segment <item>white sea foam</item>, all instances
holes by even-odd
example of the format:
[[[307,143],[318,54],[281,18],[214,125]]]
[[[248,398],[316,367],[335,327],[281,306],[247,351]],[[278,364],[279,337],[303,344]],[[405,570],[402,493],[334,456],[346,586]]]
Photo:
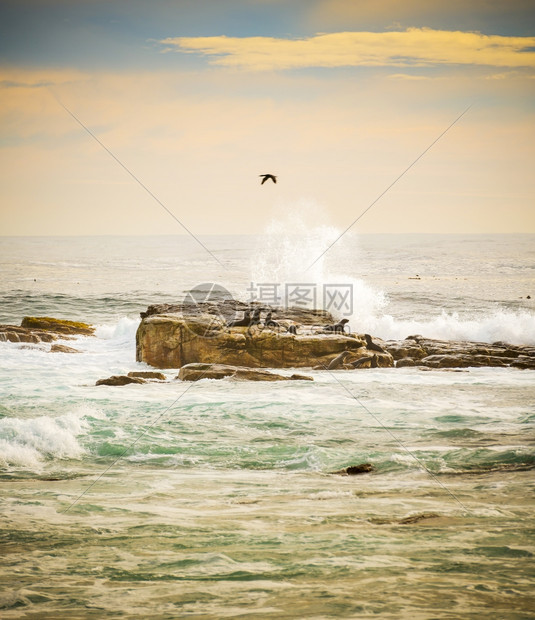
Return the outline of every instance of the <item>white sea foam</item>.
[[[404,320],[396,319],[387,314],[380,316],[369,315],[361,324],[366,330],[375,334],[384,339],[402,339],[413,334],[420,334],[430,338],[449,340],[465,340],[491,343],[499,340],[514,344],[535,345],[535,314],[525,311],[496,310],[490,313],[481,313],[463,317],[458,313],[449,313],[443,312],[435,317],[428,320]]]
[[[78,441],[77,437],[88,429],[88,424],[83,416],[88,413],[84,407],[75,413],[68,414],[53,418],[42,416],[31,418],[4,418],[0,420],[0,465],[22,467],[37,471],[42,468],[45,459],[63,459],[78,458],[85,452]]]
[[[124,340],[134,338],[140,320],[127,317],[122,317],[118,322],[109,324],[101,324],[96,326],[95,335],[99,338],[109,340]]]

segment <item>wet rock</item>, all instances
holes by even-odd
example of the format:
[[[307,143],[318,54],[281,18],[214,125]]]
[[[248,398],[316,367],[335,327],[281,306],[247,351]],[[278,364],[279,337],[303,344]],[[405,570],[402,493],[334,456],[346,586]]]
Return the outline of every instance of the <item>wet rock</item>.
[[[313,378],[308,376],[295,374],[288,376],[277,374],[264,369],[240,367],[222,364],[192,363],[181,367],[177,378],[184,381],[196,381],[202,379],[222,379],[228,377],[234,380],[245,381],[269,381],[292,380],[307,380],[312,382]]]
[[[420,513],[403,518],[398,521],[401,525],[413,524],[429,519],[437,518],[441,516],[436,513]]]
[[[147,379],[153,379],[162,381],[166,381],[166,376],[162,373],[154,371],[133,371],[128,373],[128,377]]]
[[[68,354],[77,353],[81,353],[79,350],[65,345],[59,344],[53,344],[50,349],[51,354],[52,353],[70,353]]]
[[[138,377],[131,377],[124,375],[115,375],[105,379],[98,380],[95,385],[119,386],[123,386],[129,384],[143,384],[147,382],[143,379]]]
[[[535,357],[529,356],[520,356],[513,361],[510,365],[515,368],[522,369],[528,369],[535,370]]]
[[[0,342],[17,342],[30,343],[51,342],[57,340],[57,335],[44,331],[25,328],[20,326],[6,325],[0,325]]]
[[[375,469],[373,465],[369,463],[364,463],[362,464],[349,466],[340,470],[332,472],[332,474],[343,475],[357,475],[371,472]]]
[[[513,367],[525,369],[535,369],[533,362],[535,355],[535,347],[514,345],[500,341],[491,344],[466,341],[447,341],[425,338],[419,335],[413,335],[402,341],[387,341],[384,346],[397,361],[396,367],[415,365],[428,368],[438,369],[480,367]]]
[[[408,357],[404,357],[406,358],[398,359],[396,362],[396,368],[409,367],[413,367],[418,365],[418,362],[413,359],[414,358]]]
[[[369,520],[372,523],[379,525],[392,525],[390,524],[408,525],[415,524],[428,519],[440,518],[441,515],[434,513],[427,513],[425,512],[412,515],[399,519],[373,518]]]
[[[21,324],[22,327],[33,330],[40,330],[65,335],[93,335],[95,330],[93,326],[85,323],[53,318],[51,317],[24,317]]]

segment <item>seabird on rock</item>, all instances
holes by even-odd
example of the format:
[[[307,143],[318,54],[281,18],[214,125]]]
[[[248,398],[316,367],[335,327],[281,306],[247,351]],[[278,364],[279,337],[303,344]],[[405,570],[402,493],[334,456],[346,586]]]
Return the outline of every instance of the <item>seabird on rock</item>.
[[[265,183],[268,179],[271,179],[274,183],[278,182],[276,180],[276,176],[275,176],[271,174],[261,174],[260,177],[264,177],[263,178],[261,182],[261,185]]]

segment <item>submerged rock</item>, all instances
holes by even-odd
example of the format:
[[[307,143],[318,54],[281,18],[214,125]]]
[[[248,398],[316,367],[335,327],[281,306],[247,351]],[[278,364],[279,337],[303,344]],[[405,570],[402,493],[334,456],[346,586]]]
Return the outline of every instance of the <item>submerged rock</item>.
[[[373,518],[369,520],[372,523],[380,525],[389,525],[391,524],[408,525],[416,524],[424,520],[440,518],[442,516],[438,514],[430,512],[424,512],[407,516],[407,517],[397,519],[379,518]]]
[[[340,470],[332,472],[332,474],[343,475],[357,475],[374,471],[374,466],[370,463],[364,463],[362,464],[349,466]]]
[[[82,353],[79,350],[65,345],[59,344],[53,344],[50,349],[50,352],[53,353],[61,352],[62,353]]]
[[[312,377],[296,374],[288,376],[277,374],[264,369],[240,367],[230,365],[220,364],[191,363],[181,367],[177,378],[186,381],[196,381],[202,379],[222,379],[228,377],[234,380],[243,381],[270,381],[293,380],[304,380],[313,381]]]
[[[124,375],[115,375],[105,379],[98,380],[95,385],[100,386],[98,385],[117,386],[121,386],[134,383],[135,384],[143,384],[147,382],[143,379],[138,377],[131,377]]]

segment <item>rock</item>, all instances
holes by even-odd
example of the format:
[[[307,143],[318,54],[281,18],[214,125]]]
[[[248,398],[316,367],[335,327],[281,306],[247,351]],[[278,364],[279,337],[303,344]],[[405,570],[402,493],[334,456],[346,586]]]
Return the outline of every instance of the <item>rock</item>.
[[[145,312],[139,313],[142,319],[157,315],[178,314],[188,316],[210,315],[220,317],[225,323],[242,314],[244,310],[263,306],[259,302],[248,303],[232,300],[226,300],[219,302],[201,302],[194,304],[158,304],[150,305]],[[273,313],[277,315],[277,323],[282,319],[301,325],[317,325],[321,326],[330,324],[334,322],[332,315],[327,311],[315,309],[289,308],[284,310],[278,309],[272,309]]]
[[[95,385],[121,386],[134,383],[135,384],[143,384],[147,382],[143,379],[138,377],[131,377],[123,375],[115,375],[106,379],[102,379],[97,381]]]
[[[425,338],[419,335],[413,335],[402,341],[387,341],[384,345],[396,360],[396,367],[415,366],[437,369],[447,369],[477,367],[513,367],[525,369],[534,369],[535,347],[513,345],[499,341],[491,344],[466,341],[445,341]]]
[[[393,356],[394,360],[400,360],[406,358],[410,358],[415,360],[419,360],[427,355],[426,350],[415,341],[405,340],[403,341],[386,341],[383,346]]]
[[[57,335],[45,331],[29,329],[20,326],[4,325],[0,325],[0,342],[19,342],[30,343],[51,342],[57,339]]]
[[[380,518],[373,518],[369,520],[371,523],[381,525],[392,524],[409,525],[418,523],[425,520],[439,518],[442,516],[436,513],[426,512],[422,512],[424,513],[419,513],[402,518],[398,519]]]
[[[47,331],[59,334],[68,335],[94,335],[95,328],[90,325],[85,323],[47,317],[24,317],[21,326],[28,329]]]
[[[50,349],[50,352],[53,353],[59,352],[64,353],[81,353],[80,351],[74,348],[65,345],[59,344],[53,344]]]
[[[403,518],[398,521],[402,525],[414,524],[424,520],[438,518],[441,516],[436,513],[427,513],[423,512],[425,513],[420,513]]]
[[[535,357],[529,356],[520,356],[513,361],[510,365],[512,367],[522,369],[528,369],[535,370]]]
[[[247,381],[269,381],[292,380],[304,380],[313,381],[312,377],[302,375],[294,374],[290,376],[285,376],[274,373],[264,369],[239,367],[230,365],[220,364],[198,363],[191,363],[181,367],[177,378],[186,381],[196,381],[202,379],[222,379],[229,376],[232,380]]]
[[[298,335],[277,332],[267,329],[239,327],[228,328],[221,318],[208,313],[191,315],[175,314],[151,315],[142,320],[136,335],[136,360],[158,368],[178,368],[191,363],[215,363],[252,368],[293,368],[327,365],[345,349],[359,356],[363,344],[357,337],[344,334],[315,334],[311,325]]]
[[[162,373],[154,371],[133,371],[129,372],[127,376],[130,377],[146,379],[154,379],[162,381],[166,381],[166,376]]]
[[[149,306],[136,334],[136,360],[158,368],[179,368],[192,363],[219,364],[251,368],[298,368],[309,367],[323,370],[345,350],[350,353],[339,368],[355,370],[350,364],[363,358],[376,356],[373,362],[363,362],[362,368],[375,364],[379,367],[392,367],[395,360],[397,367],[417,366],[430,369],[447,369],[489,366],[535,369],[535,346],[519,346],[501,342],[487,343],[430,339],[419,335],[412,335],[401,341],[382,341],[374,336],[371,342],[379,342],[385,353],[370,350],[364,343],[364,333],[341,334],[325,333],[324,326],[335,322],[332,316],[326,311],[299,309],[272,309],[277,315],[279,325],[300,324],[299,333],[295,334],[256,327],[227,327],[227,322],[247,308],[248,304],[229,300],[222,302]]]
[[[332,474],[345,475],[357,475],[365,473],[369,473],[375,470],[373,465],[369,463],[364,463],[357,465],[349,466],[343,469],[337,471],[331,472]]]
[[[396,362],[396,368],[409,367],[413,367],[418,365],[418,361],[417,363],[413,358],[409,357],[404,357],[406,358],[398,359]]]

